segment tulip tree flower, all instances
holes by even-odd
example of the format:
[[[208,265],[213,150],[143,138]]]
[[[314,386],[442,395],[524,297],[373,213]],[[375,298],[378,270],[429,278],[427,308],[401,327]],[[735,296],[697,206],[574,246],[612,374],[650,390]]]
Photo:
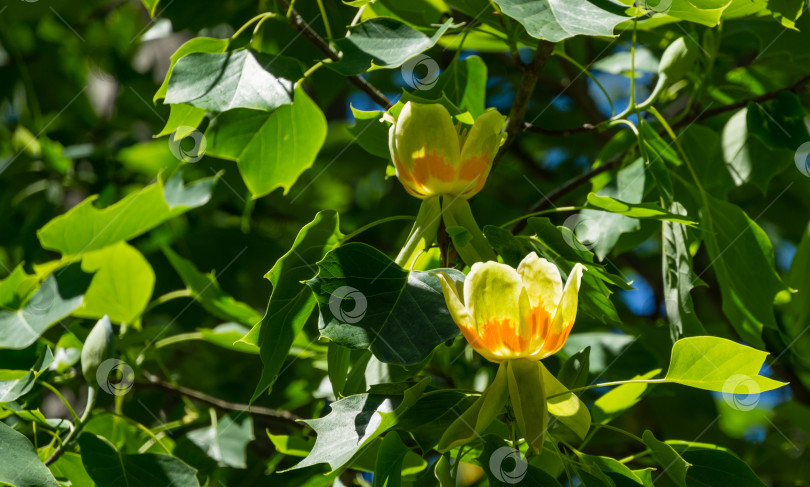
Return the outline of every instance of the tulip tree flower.
[[[575,321],[580,283],[584,267],[578,263],[572,268],[564,287],[559,271],[552,263],[531,252],[516,269],[496,262],[477,263],[473,265],[463,284],[458,284],[447,276],[438,274],[450,314],[471,346],[486,359],[500,364],[495,380],[474,405],[446,432],[439,447],[449,449],[469,441],[471,430],[479,434],[493,421],[510,399],[516,420],[528,443],[538,453],[542,447],[543,433],[546,428],[546,404],[544,383],[550,375],[539,361],[557,352],[562,348]]]
[[[401,265],[411,266],[419,252],[428,248],[435,240],[440,220],[444,222],[462,259],[469,264],[494,257],[470,211],[467,201],[484,187],[495,156],[504,139],[502,132],[506,118],[494,109],[487,111],[475,119],[471,127],[455,122],[444,105],[409,102],[404,104],[396,117],[389,113],[385,119],[392,122],[389,132],[389,150],[399,181],[410,194],[424,200],[411,234],[397,261]]]

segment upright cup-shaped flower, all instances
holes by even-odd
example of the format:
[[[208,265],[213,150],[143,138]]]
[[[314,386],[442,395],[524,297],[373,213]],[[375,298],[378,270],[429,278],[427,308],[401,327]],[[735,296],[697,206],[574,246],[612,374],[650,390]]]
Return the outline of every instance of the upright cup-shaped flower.
[[[454,320],[471,346],[486,359],[496,363],[516,359],[536,361],[552,355],[562,348],[575,321],[581,277],[584,268],[580,263],[574,266],[564,287],[558,269],[550,262],[531,252],[516,269],[507,265],[494,262],[477,263],[473,265],[463,285],[463,289],[447,277],[439,275],[447,305]]]
[[[493,160],[502,140],[501,132],[506,118],[496,110],[488,111],[478,117],[469,131],[461,133],[461,124],[455,126],[450,114],[445,107],[439,104],[426,104],[407,102],[389,130],[389,149],[399,180],[410,194],[423,199],[441,195],[455,196],[467,199],[478,193],[483,187],[489,174]]]

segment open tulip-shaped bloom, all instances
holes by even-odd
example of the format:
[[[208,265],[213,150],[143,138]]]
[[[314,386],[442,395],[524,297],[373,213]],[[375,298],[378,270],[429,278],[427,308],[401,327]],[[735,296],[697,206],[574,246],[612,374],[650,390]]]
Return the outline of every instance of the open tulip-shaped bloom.
[[[539,360],[554,354],[562,348],[575,321],[581,277],[584,267],[578,263],[573,267],[564,288],[558,269],[550,262],[531,252],[520,264],[517,269],[495,262],[475,263],[462,286],[444,276],[439,276],[448,308],[454,320],[469,343],[476,351],[489,360],[498,363],[513,359]]]
[[[493,160],[502,141],[501,133],[506,119],[496,110],[490,110],[479,116],[469,130],[464,130],[461,124],[454,125],[452,116],[442,104],[426,104],[407,102],[389,129],[389,149],[399,179],[409,193],[422,199],[440,195],[458,196],[467,200],[483,188],[491,168]]]
[[[584,266],[575,264],[564,287],[558,269],[551,263],[532,252],[515,268],[492,261],[474,264],[462,286],[440,272],[439,277],[448,309],[467,340],[476,351],[489,360],[500,364],[494,380],[470,408],[447,429],[438,446],[440,451],[447,451],[468,442],[485,431],[509,402],[519,428],[530,447],[538,454],[542,451],[543,438],[547,429],[547,390],[566,389],[545,368],[539,360],[557,352],[562,348],[575,321],[580,283]],[[569,415],[588,416],[584,419],[586,426],[591,422],[586,408],[582,406],[575,412],[567,411]]]

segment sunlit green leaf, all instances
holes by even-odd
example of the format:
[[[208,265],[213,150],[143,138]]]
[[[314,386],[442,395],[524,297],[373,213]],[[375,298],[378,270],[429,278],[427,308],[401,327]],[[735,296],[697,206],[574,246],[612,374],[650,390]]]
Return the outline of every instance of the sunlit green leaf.
[[[628,18],[623,7],[614,3],[606,2],[594,2],[586,0],[544,0],[540,1],[526,0],[494,0],[505,14],[521,23],[526,29],[529,34],[536,38],[556,42],[578,35],[599,36],[612,36],[615,26]]]
[[[293,104],[283,106],[271,112],[241,109],[227,112],[218,117],[216,123],[211,125],[205,133],[208,144],[207,155],[236,161],[246,185],[255,198],[265,195],[280,187],[287,193],[302,173],[312,165],[326,137],[326,120],[321,110],[299,85],[295,90]]]
[[[165,183],[161,180],[127,196],[118,202],[100,210],[93,205],[98,196],[92,196],[86,199],[66,213],[50,221],[37,232],[40,242],[44,248],[62,253],[64,257],[73,257],[131,239],[148,231],[169,219],[182,214],[189,210],[203,205],[209,201],[217,176],[205,178],[188,185],[184,185],[181,175],[178,173]]]
[[[381,17],[367,20],[358,24],[350,29],[350,36],[334,41],[342,53],[342,57],[339,62],[326,64],[328,67],[344,75],[350,75],[362,73],[375,68],[394,68],[401,65],[410,58],[433,46],[450,26],[452,19],[444,23],[431,38],[426,35],[395,19]]]
[[[671,361],[664,380],[697,388],[728,393],[754,394],[778,388],[786,384],[758,374],[768,353],[722,338],[709,336],[683,338],[677,341],[673,347]],[[738,385],[746,386],[738,389]]]
[[[249,50],[240,50],[220,53],[193,52],[182,57],[175,63],[169,77],[169,83],[164,102],[171,104],[184,103],[203,109],[222,112],[236,108],[248,108],[262,110],[271,110],[293,102],[293,94],[295,83],[303,73],[301,66],[297,60],[283,56],[271,56]]]

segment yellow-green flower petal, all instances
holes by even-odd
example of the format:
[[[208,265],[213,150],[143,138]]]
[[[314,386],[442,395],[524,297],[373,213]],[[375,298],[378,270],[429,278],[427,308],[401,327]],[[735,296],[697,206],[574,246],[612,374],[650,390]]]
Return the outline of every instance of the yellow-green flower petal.
[[[543,258],[539,258],[537,253],[533,252],[527,255],[519,265],[517,271],[521,278],[532,308],[543,307],[550,318],[557,309],[562,293],[562,280],[559,271],[555,265]]]
[[[407,102],[389,131],[389,149],[400,180],[408,191],[417,196],[424,197],[441,194],[451,194],[458,183],[457,176],[460,157],[460,150],[457,131],[453,123],[451,116],[445,107],[439,104],[424,104]]]
[[[463,283],[455,281],[446,272],[437,272],[436,275],[440,282],[448,309],[455,323],[460,327],[469,328],[473,327],[472,319],[461,299],[461,293],[463,293]]]
[[[580,286],[582,274],[585,267],[578,263],[573,268],[569,275],[559,304],[551,322],[551,332],[561,334],[567,338],[567,333],[573,325],[576,317],[578,301],[578,293]],[[566,338],[563,338],[562,343],[559,343],[551,354],[560,349]]]

